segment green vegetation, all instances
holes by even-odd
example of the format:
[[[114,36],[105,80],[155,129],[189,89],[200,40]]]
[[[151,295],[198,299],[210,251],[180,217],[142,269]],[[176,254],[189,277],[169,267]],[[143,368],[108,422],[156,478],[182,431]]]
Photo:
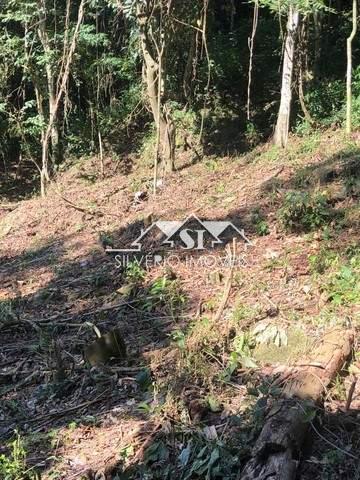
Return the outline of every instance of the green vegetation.
[[[327,295],[327,299],[334,305],[357,305],[360,301],[360,255],[359,248],[355,245],[350,245],[345,252],[341,254],[325,247],[319,254],[310,256],[309,261],[311,268],[317,277],[321,282],[321,289]]]
[[[211,478],[222,478],[235,479],[237,466],[239,460],[238,453],[238,447],[228,445],[220,440],[211,440],[201,435],[194,436],[184,433],[176,435],[183,445],[182,448],[176,448],[164,439],[160,439],[152,444],[146,451],[144,461],[144,463],[137,473],[144,476],[150,476],[154,479],[173,478],[175,474],[179,480],[187,480],[194,477]]]
[[[265,236],[269,234],[270,233],[269,226],[265,218],[260,209],[255,209],[252,213],[252,223],[254,224],[256,232],[259,236]]]
[[[128,264],[127,265],[125,271],[125,280],[130,283],[133,284],[141,284],[145,278],[146,274],[145,270],[142,268],[138,261],[135,260]]]
[[[282,37],[286,41],[294,32],[296,42],[301,44],[283,66],[294,73],[294,84],[299,85],[292,107],[291,128],[306,139],[298,154],[311,154],[318,145],[319,135],[315,128],[342,125],[345,119],[345,87],[344,76],[346,61],[343,46],[350,27],[348,5],[334,5],[325,0],[295,2],[294,7],[302,16],[285,37],[287,19],[292,13],[290,2],[266,0],[255,2],[240,1],[238,5],[210,4],[204,9],[188,0],[173,5],[168,13],[164,0],[156,0],[151,16],[149,5],[127,0],[121,3],[103,0],[89,2],[74,0],[69,4],[62,0],[41,2],[41,8],[33,8],[38,3],[22,0],[5,4],[0,19],[1,60],[0,107],[1,153],[6,181],[22,179],[22,169],[30,185],[23,194],[33,193],[39,173],[44,194],[50,178],[81,157],[96,155],[100,158],[95,172],[83,171],[83,178],[90,184],[103,177],[112,166],[127,168],[123,155],[135,150],[140,154],[142,165],[153,166],[158,134],[157,121],[160,112],[159,159],[171,156],[170,171],[181,151],[188,152],[190,162],[198,161],[204,154],[240,152],[254,147],[270,134],[272,125],[277,124],[276,137],[279,129],[279,99],[282,107],[288,101],[281,83],[278,66],[283,59]],[[355,65],[352,76],[352,123],[355,128],[360,124],[360,68]],[[257,5],[261,7],[262,24],[254,32],[254,49],[248,66],[248,40],[252,27],[248,21]],[[217,170],[217,159],[208,159],[205,163],[211,172]],[[163,69],[159,85],[153,75],[160,62]],[[269,160],[278,158],[277,148],[268,152]],[[202,38],[196,38],[195,24],[200,31],[206,29]],[[319,18],[326,18],[326,30],[319,23]],[[353,50],[357,55],[358,41],[355,37]],[[165,126],[172,135],[163,135]],[[330,35],[332,48],[326,48]],[[287,138],[289,127],[281,133]],[[111,160],[105,167],[104,156]]]
[[[253,449],[265,422],[291,403],[309,425],[309,452],[304,457],[300,443],[285,453],[299,469],[295,476],[340,480],[358,477],[359,426],[354,420],[359,404],[359,383],[351,390],[359,373],[358,341],[344,351],[343,366],[326,379],[328,365],[307,362],[329,329],[344,329],[335,338],[357,337],[360,321],[360,252],[358,242],[360,227],[360,66],[360,34],[349,36],[357,21],[356,0],[199,0],[0,0],[0,395],[0,480],[95,478],[158,480],[237,480],[244,477],[244,467],[285,449],[275,438],[283,418],[272,425],[273,442],[256,453]],[[276,409],[280,399],[306,371],[324,387],[323,398],[316,398],[316,409],[299,394]],[[290,408],[285,438],[295,438]],[[194,248],[187,248],[184,235],[193,240]],[[105,354],[88,355],[102,345]],[[243,242],[237,235],[242,230],[250,242]]]
[[[0,324],[6,325],[7,322],[16,321],[17,317],[14,308],[13,302],[11,301],[0,301]]]
[[[231,377],[236,370],[241,367],[246,368],[256,368],[257,366],[255,362],[252,358],[252,350],[254,347],[254,341],[248,333],[242,333],[236,336],[235,336],[231,343],[230,348],[230,353],[228,363],[222,373],[222,377],[225,381],[229,381]]]
[[[322,275],[327,269],[338,262],[338,255],[334,251],[327,247],[323,247],[319,253],[309,256],[309,262],[312,272]]]
[[[181,290],[181,285],[178,281],[167,278],[167,276],[163,276],[153,281],[151,285],[149,286],[143,306],[144,309],[148,311],[155,311],[160,308],[163,308],[170,315],[175,315],[183,306],[186,300],[185,296]]]
[[[355,305],[360,303],[360,255],[358,255],[353,257],[347,262],[341,265],[330,273],[323,290],[327,292],[329,300],[336,305],[349,304],[353,304]]]
[[[34,480],[37,478],[26,465],[26,457],[27,455],[24,446],[23,441],[20,436],[16,431],[15,434],[15,439],[11,442],[10,447],[10,454],[8,455],[0,454],[0,477],[4,480]]]
[[[334,216],[329,204],[327,195],[319,192],[312,193],[306,192],[291,191],[287,193],[284,199],[283,204],[279,211],[279,218],[284,228],[290,231],[310,231],[330,223]]]
[[[286,330],[286,331],[279,329],[281,334],[286,336],[286,341],[279,345],[275,341],[263,342],[258,342],[254,350],[253,355],[256,361],[260,364],[287,364],[296,362],[298,358],[304,357],[311,351],[312,345],[311,341],[303,331],[295,326],[295,327]]]

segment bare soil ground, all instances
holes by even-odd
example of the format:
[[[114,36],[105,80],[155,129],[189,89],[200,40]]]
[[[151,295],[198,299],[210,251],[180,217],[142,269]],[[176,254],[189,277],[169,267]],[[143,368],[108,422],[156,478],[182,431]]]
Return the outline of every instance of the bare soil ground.
[[[155,197],[151,192],[151,172],[139,162],[130,174],[111,173],[110,159],[106,178],[100,179],[96,159],[77,162],[56,178],[47,197],[0,204],[0,397],[0,453],[10,454],[7,445],[16,428],[24,440],[29,468],[34,467],[46,479],[105,478],[168,478],[165,465],[174,461],[193,437],[227,451],[229,469],[240,471],[257,436],[270,384],[264,384],[263,369],[294,364],[309,351],[325,331],[339,325],[358,331],[360,314],[356,293],[359,288],[357,276],[348,293],[331,291],[331,273],[327,266],[314,272],[314,258],[321,262],[324,250],[340,258],[349,250],[359,248],[360,218],[358,187],[346,183],[347,168],[359,169],[360,146],[332,130],[305,140],[294,138],[287,152],[280,152],[268,144],[238,158],[207,158],[193,166],[186,157],[181,159],[178,171],[164,179]],[[253,245],[248,249],[238,240],[237,251],[243,255],[246,264],[234,270],[229,297],[215,331],[201,326],[204,318],[214,317],[224,292],[227,269],[181,262],[172,267],[177,289],[161,298],[154,294],[153,281],[170,273],[161,266],[151,267],[130,293],[123,290],[128,281],[126,273],[104,249],[105,243],[124,248],[137,238],[149,220],[183,220],[192,213],[202,220],[230,221],[245,232]],[[327,395],[318,423],[313,423],[305,456],[301,457],[300,478],[360,478],[359,450],[360,434],[360,383],[355,386],[350,411],[345,411],[349,390],[357,374],[358,355],[355,350],[350,369],[347,365]],[[327,192],[333,208],[342,214],[341,224],[333,222],[309,232],[287,233],[282,227],[277,216],[288,191]],[[234,335],[228,324],[236,317],[238,331],[249,332],[260,322],[267,321],[286,334],[288,345],[250,345],[253,369],[239,363],[224,382],[214,381],[227,368],[232,357],[228,348]],[[95,339],[92,323],[103,332],[119,327],[127,344],[127,360],[114,360],[104,368],[91,368],[83,359],[83,348]],[[196,362],[200,343],[209,365]],[[209,466],[209,478],[225,478],[225,471],[210,475],[217,460]],[[205,478],[197,471],[191,471],[182,457],[190,478]],[[210,252],[219,258],[225,254],[224,246]],[[217,348],[212,336],[222,339]],[[182,338],[191,325],[192,334]],[[137,201],[138,190],[146,194]],[[191,371],[191,375],[179,374],[181,370]]]

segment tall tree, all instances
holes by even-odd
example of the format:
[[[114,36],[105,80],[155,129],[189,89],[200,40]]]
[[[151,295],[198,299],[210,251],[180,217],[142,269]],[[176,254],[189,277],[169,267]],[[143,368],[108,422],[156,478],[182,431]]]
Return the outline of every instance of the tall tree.
[[[40,137],[41,149],[41,161],[35,158],[33,160],[37,167],[40,175],[41,193],[45,196],[47,184],[50,180],[51,169],[59,159],[59,127],[58,116],[67,87],[81,26],[84,18],[86,0],[75,1],[69,0],[56,2],[44,0],[29,1],[25,0],[14,2],[8,2],[6,11],[2,15],[2,22],[5,26],[8,44],[14,47],[21,55],[16,64],[21,80],[19,88],[21,94],[18,103],[28,110],[35,103],[37,111],[32,120]],[[26,132],[24,128],[20,129],[22,139],[26,137]],[[70,18],[73,11],[76,19],[75,23]],[[33,91],[35,95],[35,101],[30,97]]]
[[[299,29],[301,15],[304,15],[325,9],[324,0],[260,0],[260,5],[268,7],[272,12],[281,17],[286,15],[287,23],[282,67],[281,90],[280,103],[276,125],[274,135],[274,142],[277,146],[286,147],[288,139],[291,113],[292,87],[292,82],[295,63],[296,46],[296,42]]]
[[[286,147],[288,139],[291,110],[292,88],[292,82],[294,67],[295,44],[299,25],[299,11],[297,5],[290,3],[288,12],[287,29],[285,43],[283,64],[282,71],[281,94],[280,104],[276,126],[274,136],[274,142],[277,146]]]
[[[352,66],[352,43],[357,31],[357,0],[353,0],[352,17],[352,30],[350,35],[347,40],[347,65],[346,88],[346,133],[349,134],[351,133],[352,125]]]
[[[52,75],[47,77],[48,79],[48,88],[50,88],[49,78],[51,78],[56,84],[55,94],[50,95],[50,90],[48,91],[50,104],[49,113],[45,129],[44,127],[42,138],[42,157],[41,180],[41,193],[43,197],[46,193],[47,184],[50,180],[48,167],[49,157],[48,150],[50,137],[52,140],[55,129],[56,135],[56,143],[58,140],[57,128],[54,128],[57,122],[57,117],[60,105],[66,90],[73,58],[77,44],[80,28],[84,18],[84,9],[86,0],[81,0],[78,10],[77,21],[72,36],[71,41],[64,43],[64,47],[60,70],[56,78],[54,80]],[[67,38],[68,32],[66,32],[65,38]],[[57,147],[57,142],[54,146]],[[44,50],[46,54],[45,47]]]
[[[169,45],[171,2],[166,2],[163,5],[163,0],[156,1],[148,0],[142,4],[138,3],[137,8],[136,15],[140,33],[140,40],[144,63],[144,77],[149,101],[155,124],[157,128],[157,145],[155,163],[154,189],[156,186],[156,175],[158,162],[161,158],[164,163],[165,171],[170,172],[174,170],[175,166],[175,141],[176,131],[175,127],[168,104],[164,100],[166,85],[167,70],[166,56]]]
[[[254,46],[255,38],[258,24],[259,6],[259,1],[255,0],[254,7],[253,18],[253,22],[251,35],[248,39],[249,53],[250,51],[249,60],[248,76],[247,97],[247,120],[250,121],[251,117],[250,111],[251,97],[251,92],[252,74],[253,66]]]

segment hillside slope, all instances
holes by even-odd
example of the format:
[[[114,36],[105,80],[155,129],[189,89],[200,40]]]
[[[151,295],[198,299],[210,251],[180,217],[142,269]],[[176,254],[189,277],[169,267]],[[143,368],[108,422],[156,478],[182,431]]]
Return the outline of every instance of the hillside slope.
[[[78,162],[56,178],[46,199],[35,198],[0,206],[0,323],[2,331],[0,358],[1,405],[0,410],[0,438],[9,440],[17,428],[26,452],[28,466],[42,471],[42,479],[96,478],[144,478],[200,478],[208,472],[209,478],[237,478],[261,427],[267,396],[273,394],[261,375],[267,368],[293,364],[313,348],[324,332],[336,326],[357,330],[360,319],[360,207],[360,145],[333,130],[303,138],[293,138],[286,152],[266,144],[243,156],[232,158],[209,157],[192,166],[184,157],[177,172],[163,179],[155,197],[151,193],[152,172],[138,162],[128,174],[115,173],[99,178],[95,159]],[[228,269],[221,263],[228,237],[220,246],[193,253],[193,262],[180,261],[148,267],[134,263],[122,269],[115,257],[106,253],[103,246],[126,248],[154,221],[183,221],[192,214],[202,221],[232,222],[252,242],[249,248],[238,238],[234,248],[244,261],[234,268],[231,284],[227,283]],[[343,412],[358,359],[355,351],[352,371],[345,369],[326,396],[321,427],[313,433],[313,446],[302,460],[301,473],[305,478],[353,478],[360,438],[358,419],[360,385],[354,389],[350,413]],[[91,368],[83,357],[83,350],[96,339],[94,324],[102,334],[118,327],[127,345],[127,359],[112,360],[108,365]],[[201,262],[202,256],[212,254],[212,262]],[[3,452],[11,459],[11,452],[6,447]]]

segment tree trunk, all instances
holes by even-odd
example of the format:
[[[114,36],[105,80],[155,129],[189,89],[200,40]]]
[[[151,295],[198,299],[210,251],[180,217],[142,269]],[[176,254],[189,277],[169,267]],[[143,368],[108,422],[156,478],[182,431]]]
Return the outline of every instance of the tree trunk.
[[[314,14],[314,61],[313,70],[314,82],[318,82],[320,78],[320,74],[321,70],[320,65],[321,56],[322,42],[322,28],[323,12],[315,9]]]
[[[49,111],[49,117],[47,126],[42,135],[41,144],[42,142],[42,164],[40,177],[41,185],[41,192],[42,196],[46,196],[46,187],[50,180],[48,165],[49,157],[49,143],[53,130],[54,125],[56,124],[60,103],[66,90],[66,86],[69,78],[71,65],[76,47],[80,28],[84,18],[84,7],[87,0],[81,0],[78,11],[78,16],[77,21],[73,35],[72,40],[66,53],[64,53],[64,64],[56,83],[58,85],[55,97],[51,106],[51,111]],[[45,36],[44,36],[44,26],[39,32],[39,37],[43,38],[43,45],[49,45],[45,30]]]
[[[147,92],[151,109],[156,127],[160,129],[160,149],[161,157],[164,161],[165,170],[168,172],[174,171],[175,153],[175,132],[176,134],[175,126],[171,118],[170,113],[166,112],[166,108],[164,108],[165,112],[164,114],[161,110],[161,105],[158,104],[158,81],[157,77],[158,73],[158,64],[151,60],[146,51],[143,51],[144,55],[146,70],[146,80]]]
[[[36,70],[32,64],[30,50],[28,42],[29,26],[25,20],[24,25],[25,38],[24,43],[24,50],[27,68],[28,68],[34,88],[38,113],[40,118],[42,127],[41,132],[41,147],[43,144],[45,133],[45,119],[43,105],[44,101],[42,96],[40,87],[41,83]],[[48,174],[47,170],[42,173],[43,169],[34,159],[34,162],[39,171],[40,175],[41,192],[45,191],[46,188],[45,183],[45,173],[48,178]]]
[[[49,143],[48,138],[46,134],[46,132],[42,132],[41,138],[42,154],[42,161],[40,174],[40,178],[41,196],[44,197],[46,196],[47,188],[50,181],[50,177],[48,165],[48,153]]]
[[[54,165],[60,162],[59,136],[58,121],[58,110],[56,104],[55,77],[51,64],[47,63],[46,68],[47,82],[49,113],[49,118],[55,118],[51,127],[50,139],[51,145],[51,160],[53,165]],[[48,45],[44,39],[43,44],[44,51],[50,54],[50,49]],[[45,38],[48,40],[47,35]]]
[[[334,380],[350,355],[354,341],[354,336],[352,332],[335,330],[325,335],[319,347],[315,350],[310,359],[305,359],[302,363],[308,366],[298,371],[294,370],[289,378],[283,380],[282,398],[273,403],[267,414],[263,428],[257,440],[253,450],[251,459],[245,467],[240,478],[244,480],[291,480],[295,478],[303,443],[312,420],[316,416],[317,406],[330,383]]]
[[[59,119],[58,118],[58,110],[56,106],[56,96],[52,94],[49,98],[49,107],[50,117],[54,117],[54,121],[51,130],[50,138],[51,142],[51,159],[53,165],[57,165],[61,163],[62,159],[62,153],[60,145]]]
[[[59,133],[57,113],[58,109],[56,103],[56,83],[54,70],[51,61],[52,51],[49,37],[46,28],[45,6],[41,0],[38,0],[38,7],[41,14],[38,27],[38,36],[41,42],[45,54],[47,58],[45,65],[45,69],[47,82],[48,108],[49,112],[49,118],[53,118],[50,135],[51,149],[51,159],[53,165],[60,162]],[[46,148],[48,155],[48,145]]]
[[[259,8],[259,4],[258,0],[255,0],[254,6],[253,19],[252,31],[251,35],[248,39],[249,53],[250,51],[249,61],[248,76],[247,99],[247,120],[250,121],[251,116],[250,112],[251,96],[251,90],[252,76],[253,64],[254,44],[256,33],[258,22]]]
[[[308,109],[305,102],[304,85],[304,71],[306,75],[306,80],[309,80],[308,61],[307,53],[309,49],[308,40],[307,22],[307,18],[305,15],[302,19],[300,31],[299,36],[298,46],[299,50],[298,61],[298,90],[300,105],[306,121],[309,125],[313,126],[314,122]]]
[[[233,32],[234,28],[234,20],[236,13],[236,8],[234,0],[230,0],[230,32]]]
[[[154,50],[159,50],[159,46],[154,45],[147,30],[147,19],[146,14],[142,11],[141,7],[138,7],[137,15],[140,32],[140,36],[145,68],[145,79],[148,97],[155,124],[160,133],[160,153],[161,157],[164,162],[164,168],[166,172],[172,172],[175,168],[175,145],[176,129],[169,110],[166,107],[166,105],[161,106],[161,93],[160,89],[164,87],[164,74],[163,69],[153,53]],[[157,168],[157,158],[155,161],[155,168]]]
[[[314,121],[311,116],[308,110],[305,102],[305,98],[303,84],[303,77],[302,66],[300,66],[299,75],[299,81],[298,85],[299,93],[299,99],[302,111],[305,119],[310,126],[314,126]]]
[[[197,59],[197,47],[199,31],[194,30],[191,32],[190,45],[187,60],[184,72],[183,81],[183,87],[184,97],[186,101],[190,104],[192,99],[192,81],[195,77],[194,72]]]
[[[346,133],[349,134],[351,133],[352,125],[352,64],[352,42],[356,34],[357,30],[357,0],[353,0],[352,30],[350,35],[347,40],[347,66],[346,89]]]
[[[292,79],[294,67],[294,57],[296,37],[299,23],[299,13],[297,9],[290,5],[289,9],[287,27],[287,33],[285,43],[285,47],[283,64],[282,81],[280,106],[274,136],[274,144],[283,148],[286,147],[288,139],[291,109],[292,85]]]
[[[176,128],[170,113],[168,109],[164,105],[164,120],[161,120],[161,135],[163,151],[164,165],[164,170],[169,173],[175,171],[175,159],[176,137]]]

